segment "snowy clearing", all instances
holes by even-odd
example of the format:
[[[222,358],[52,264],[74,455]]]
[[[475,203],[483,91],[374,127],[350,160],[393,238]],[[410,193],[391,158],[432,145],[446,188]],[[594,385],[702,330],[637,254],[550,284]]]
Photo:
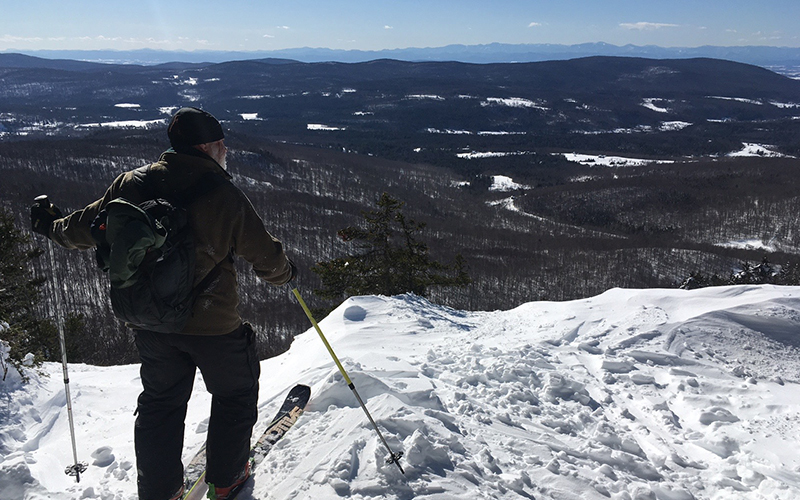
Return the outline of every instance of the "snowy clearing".
[[[479,131],[476,133],[468,130],[450,129],[446,129],[426,128],[424,132],[435,134],[460,135],[468,135],[491,136],[523,135],[527,135],[527,132],[494,131]]]
[[[437,95],[416,94],[412,95],[407,95],[405,99],[418,100],[426,100],[443,101],[446,99]]]
[[[646,98],[641,105],[646,108],[660,113],[669,113],[671,110],[665,107],[659,106],[655,103],[666,102],[670,102],[663,99],[657,98]]]
[[[451,129],[447,129],[425,128],[425,132],[433,134],[459,135],[472,135],[473,132],[466,130]]]
[[[678,131],[688,127],[693,124],[689,122],[679,121],[668,121],[666,122],[662,122],[659,127],[659,131]]]
[[[257,468],[254,480],[240,499],[441,499],[787,500],[800,498],[800,390],[800,287],[736,286],[693,290],[610,290],[596,297],[568,302],[532,302],[507,311],[467,312],[437,306],[415,296],[351,298],[319,323],[393,449],[404,451],[405,476],[385,461],[386,453],[313,329],[299,335],[288,353],[262,362],[258,431],[263,429],[290,387],[300,382],[312,386],[312,401],[296,425]],[[79,458],[91,464],[79,485],[61,471],[72,462],[60,364],[45,364],[46,378],[34,375],[24,387],[12,371],[0,386],[4,400],[0,423],[0,499],[74,499],[132,500],[136,497],[132,432],[139,381],[137,366],[102,367],[70,365]],[[199,375],[187,419],[184,457],[188,459],[204,440],[209,402]]]
[[[167,119],[156,119],[154,120],[130,120],[80,124],[75,126],[78,128],[152,128],[158,126],[163,126],[167,124]]]
[[[771,101],[768,103],[779,108],[783,109],[800,108],[800,104],[794,103],[784,103],[775,101]]]
[[[324,131],[334,131],[345,130],[345,128],[330,126],[323,124],[307,124],[307,130]]]
[[[466,153],[457,153],[456,156],[463,159],[474,159],[493,158],[511,156],[518,156],[520,155],[535,154],[531,152],[518,151],[514,152],[490,152],[492,151],[484,152],[471,151]]]
[[[759,239],[750,239],[746,240],[731,241],[725,243],[717,244],[723,247],[756,250],[764,250],[770,252],[774,252],[778,249],[773,245],[768,244]]]
[[[729,97],[719,96],[705,96],[709,99],[726,100],[733,101],[742,103],[758,105],[763,105],[763,102],[759,100],[756,100],[745,98]]]
[[[503,192],[516,190],[523,189],[530,189],[529,186],[524,185],[514,182],[512,178],[506,176],[500,175],[493,175],[492,178],[493,182],[489,189],[491,191],[498,191]]]
[[[563,155],[569,161],[591,166],[612,166],[616,167],[639,166],[651,164],[657,164],[674,163],[674,160],[659,160],[639,159],[617,156],[595,155],[572,153],[553,153]]]
[[[526,108],[532,108],[547,111],[549,110],[549,108],[540,103],[527,99],[515,97],[507,98],[502,98],[490,97],[481,103],[482,106],[500,105],[509,107]]]
[[[757,156],[766,157],[784,157],[788,156],[773,150],[775,146],[750,143],[742,143],[742,149],[738,151],[730,153],[726,156],[733,157],[753,157]]]

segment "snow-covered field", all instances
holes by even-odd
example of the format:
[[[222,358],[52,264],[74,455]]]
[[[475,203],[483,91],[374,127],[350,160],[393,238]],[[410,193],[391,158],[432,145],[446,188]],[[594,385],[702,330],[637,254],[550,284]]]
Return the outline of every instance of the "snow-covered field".
[[[595,155],[572,153],[553,153],[563,155],[569,161],[579,163],[584,165],[599,166],[617,166],[621,167],[638,166],[653,164],[657,164],[674,163],[674,160],[661,160],[641,159],[617,156]]]
[[[783,157],[787,156],[773,150],[776,148],[770,145],[763,145],[752,143],[743,143],[741,150],[729,153],[727,156],[734,157],[751,157],[755,156],[766,157]]]
[[[770,252],[778,251],[776,247],[770,243],[766,243],[760,239],[746,239],[744,240],[737,240],[719,244],[721,246],[731,248],[763,250]]]
[[[523,189],[532,189],[528,186],[517,183],[511,178],[507,176],[499,175],[493,175],[492,178],[493,181],[491,186],[489,188],[490,191],[497,191],[502,192],[518,190]]]
[[[593,298],[568,302],[532,302],[507,311],[465,312],[434,305],[416,296],[350,298],[320,324],[393,449],[404,451],[405,476],[385,461],[386,453],[313,329],[297,337],[289,353],[262,362],[259,432],[265,426],[290,387],[299,382],[312,386],[312,400],[305,414],[256,470],[255,479],[241,498],[268,499],[478,499],[767,500],[800,499],[800,287],[739,286],[693,290],[612,290]],[[72,462],[60,364],[46,364],[47,377],[32,376],[32,383],[22,386],[12,372],[0,386],[0,499],[81,499],[124,500],[135,499],[135,471],[132,434],[134,404],[139,390],[138,366],[105,367],[70,365],[79,458],[91,464],[79,485],[61,471]],[[189,458],[203,442],[210,402],[199,376],[187,419],[185,458]]]

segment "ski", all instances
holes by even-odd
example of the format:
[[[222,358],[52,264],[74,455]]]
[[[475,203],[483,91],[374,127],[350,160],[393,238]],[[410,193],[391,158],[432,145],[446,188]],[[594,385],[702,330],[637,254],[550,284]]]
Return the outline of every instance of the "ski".
[[[272,447],[294,424],[303,412],[310,398],[310,387],[300,384],[292,388],[272,421],[253,446],[250,453],[251,468],[253,475],[255,466],[262,462]],[[204,499],[208,491],[208,485],[205,480],[206,447],[204,445],[185,468],[185,474],[187,488],[182,500],[199,500]],[[234,491],[228,500],[234,500],[241,489],[248,482],[246,481],[238,491]]]

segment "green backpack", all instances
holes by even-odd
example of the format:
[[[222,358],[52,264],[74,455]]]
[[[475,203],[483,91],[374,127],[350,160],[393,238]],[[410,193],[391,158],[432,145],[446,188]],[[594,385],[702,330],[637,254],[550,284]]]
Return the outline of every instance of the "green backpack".
[[[196,251],[194,237],[186,208],[193,201],[227,180],[218,175],[208,175],[180,200],[169,201],[163,198],[153,198],[137,205],[123,198],[112,200],[92,223],[91,231],[96,243],[96,256],[99,267],[108,273],[111,285],[110,296],[114,315],[134,328],[165,333],[180,333],[191,316],[193,305],[199,293],[218,277],[224,258],[209,272],[198,285],[194,286]]]

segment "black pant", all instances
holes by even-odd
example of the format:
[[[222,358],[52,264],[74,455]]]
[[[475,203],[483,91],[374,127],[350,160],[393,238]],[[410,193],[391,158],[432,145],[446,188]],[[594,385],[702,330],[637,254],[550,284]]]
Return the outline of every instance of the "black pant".
[[[184,421],[197,367],[201,370],[207,390],[212,394],[212,405],[207,437],[207,452],[206,481],[222,487],[232,484],[237,474],[243,470],[248,459],[252,430],[257,418],[258,381],[260,369],[254,346],[255,335],[248,324],[229,334],[218,336],[203,336],[168,334],[146,331],[136,331],[136,342],[141,361],[141,377],[143,390],[138,399],[138,415],[135,425],[135,443],[137,462],[139,500],[166,500],[179,489],[184,479],[181,459],[184,435]]]

